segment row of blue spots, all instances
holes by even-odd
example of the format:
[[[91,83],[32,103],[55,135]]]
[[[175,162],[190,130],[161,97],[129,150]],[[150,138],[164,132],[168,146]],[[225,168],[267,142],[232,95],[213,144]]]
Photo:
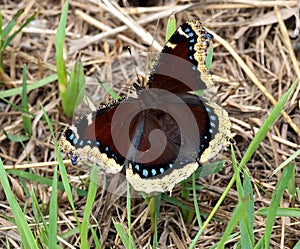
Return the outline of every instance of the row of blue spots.
[[[93,144],[96,146],[100,147],[101,145],[101,144],[97,139],[95,142],[91,142],[93,141],[89,139],[81,139],[79,143],[80,148],[81,147],[85,147],[83,146],[88,145],[92,146]],[[78,142],[79,141],[77,137],[76,138],[74,132],[71,132],[71,134],[67,136],[68,141],[69,141],[74,145],[76,145]],[[74,150],[72,154],[67,153],[71,157],[72,165],[77,165],[78,161],[78,155],[76,155],[76,150]],[[113,158],[117,161],[118,157],[113,153],[109,156]],[[110,151],[108,146],[107,145],[104,149],[107,153]]]
[[[189,50],[190,52],[194,52],[195,48],[194,50],[194,45],[196,42],[197,41],[193,38],[191,39],[189,39],[189,43],[193,45],[191,45],[189,46]],[[189,59],[192,61],[196,60],[195,59],[193,54],[191,54],[190,56],[189,54]],[[194,37],[195,35],[196,34],[191,32],[187,34],[190,36],[188,37]],[[185,31],[186,33],[190,31],[189,30],[188,27]]]
[[[152,176],[156,176],[157,174],[157,170],[155,169],[151,169],[151,171],[147,169],[143,169],[142,171],[142,175],[145,177],[148,177],[149,175],[149,173],[150,171]],[[139,164],[135,164],[134,167],[136,171],[140,171],[140,166]],[[162,168],[159,168],[160,175],[161,173],[162,175],[165,171],[165,169],[161,167]],[[173,164],[171,162],[169,165],[169,168],[173,168]]]
[[[112,158],[116,161],[118,161],[118,159],[119,159],[117,155],[112,152],[109,147],[110,146],[105,146],[104,151],[110,159],[111,158]]]
[[[93,145],[92,140],[85,140],[81,139],[79,143],[80,148],[81,147],[85,147],[83,146],[88,145],[92,146]],[[68,138],[74,144],[72,145],[76,145],[78,142],[78,138],[75,137],[74,133],[71,133]],[[71,161],[72,159],[72,164],[75,165],[77,164],[77,157],[74,155],[72,155]],[[110,157],[116,160],[117,162],[118,158],[113,152],[111,155],[107,155]],[[109,153],[110,151],[109,147],[107,145],[104,149],[105,153]],[[100,147],[101,145],[101,144],[98,140],[95,142],[95,146]]]
[[[73,145],[76,145],[78,142],[79,141],[79,146],[82,147],[85,145],[92,145],[92,140],[88,139],[89,140],[85,140],[81,139],[80,142],[77,137],[75,137],[75,135],[73,132],[67,137],[69,141],[73,143]],[[98,141],[96,141],[95,144],[95,146],[99,146],[102,144]]]

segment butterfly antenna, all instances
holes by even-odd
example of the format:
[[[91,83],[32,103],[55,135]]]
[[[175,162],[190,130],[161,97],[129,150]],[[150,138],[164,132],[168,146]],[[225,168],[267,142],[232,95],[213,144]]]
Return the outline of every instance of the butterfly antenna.
[[[140,79],[136,69],[136,65],[134,59],[132,55],[131,48],[129,47],[127,48],[129,53],[131,56],[132,63],[137,79],[137,83],[134,83],[133,85],[136,90],[138,90],[142,89]]]

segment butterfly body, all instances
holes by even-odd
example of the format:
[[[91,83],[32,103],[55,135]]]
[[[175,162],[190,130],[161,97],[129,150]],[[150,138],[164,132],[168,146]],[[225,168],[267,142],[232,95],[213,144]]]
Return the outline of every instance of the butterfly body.
[[[188,21],[180,26],[163,48],[150,74],[147,88],[137,88],[137,98],[131,97],[115,101],[84,117],[74,126],[68,129],[61,138],[60,144],[61,150],[65,152],[71,157],[72,162],[75,166],[79,160],[95,162],[107,172],[112,173],[119,173],[125,166],[127,179],[136,190],[148,193],[171,191],[175,184],[189,177],[199,166],[199,162],[204,162],[215,156],[227,142],[230,134],[230,123],[227,113],[216,104],[194,95],[191,91],[204,89],[212,85],[211,77],[205,65],[206,51],[212,35],[206,32],[200,21]]]

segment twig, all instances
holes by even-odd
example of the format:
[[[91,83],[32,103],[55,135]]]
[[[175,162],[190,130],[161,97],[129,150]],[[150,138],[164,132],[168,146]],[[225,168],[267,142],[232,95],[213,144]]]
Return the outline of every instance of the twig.
[[[25,164],[8,165],[5,165],[4,168],[5,170],[12,169],[20,169],[37,168],[49,166],[54,166],[58,165],[58,162],[56,161],[52,161],[54,162],[43,162],[39,163]],[[71,164],[71,160],[63,160],[64,164]]]

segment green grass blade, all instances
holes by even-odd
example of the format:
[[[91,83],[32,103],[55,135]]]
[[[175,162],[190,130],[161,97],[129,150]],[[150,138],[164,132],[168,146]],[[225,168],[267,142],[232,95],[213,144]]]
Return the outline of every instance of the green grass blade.
[[[97,234],[94,228],[92,227],[91,226],[91,231],[93,238],[95,246],[96,249],[100,249],[101,248],[102,238],[98,238]]]
[[[16,14],[13,17],[11,21],[10,20],[8,24],[7,24],[5,28],[3,28],[2,32],[2,36],[3,40],[7,40],[6,39],[8,35],[16,24],[17,20],[18,17],[24,13],[24,9],[19,9],[21,10],[18,10]],[[1,25],[1,30],[2,28],[2,23]]]
[[[296,80],[289,89],[282,97],[278,102],[276,106],[273,109],[268,117],[251,142],[246,151],[240,163],[240,167],[243,167],[250,159],[255,152],[258,147],[275,121],[279,116],[281,111],[282,111],[287,101],[289,96],[296,85],[297,83],[298,85],[298,80]]]
[[[232,240],[236,238],[236,237],[240,235],[239,234],[238,232],[233,234],[232,234],[229,236],[228,236],[227,240]],[[210,249],[215,249],[215,248],[219,249],[221,248],[220,246],[220,242],[217,243],[210,247]],[[235,246],[232,248],[238,249],[240,248]],[[230,246],[229,248],[231,248]],[[244,249],[243,247],[242,249]]]
[[[0,159],[0,181],[2,185],[5,194],[8,202],[11,208],[11,210],[20,234],[23,246],[27,249],[38,248],[38,246],[34,237],[27,222],[24,214],[23,214],[21,209],[16,200],[14,195],[11,190],[10,186],[1,158]]]
[[[46,177],[36,175],[30,172],[25,172],[25,171],[9,169],[9,170],[6,171],[9,172],[9,173],[20,177],[28,180],[31,182],[34,182],[39,183],[49,186],[53,185],[52,184],[52,180]],[[76,189],[76,193],[78,196],[82,196],[86,197],[88,192],[82,189]],[[66,191],[62,182],[58,182],[58,189],[62,191]]]
[[[27,85],[27,93],[35,89],[37,89],[57,80],[57,75],[55,74],[53,74],[40,80]],[[22,94],[22,91],[23,87],[17,87],[15,88],[3,91],[0,91],[0,98],[2,99],[9,97],[14,96],[18,94]]]
[[[263,246],[263,237],[260,239],[259,240],[255,246],[254,249],[264,249]]]
[[[32,184],[31,189],[30,196],[32,200],[32,206],[33,216],[36,223],[39,223],[41,219],[40,218],[41,216],[43,224],[47,226],[47,225],[44,219],[43,220],[43,216],[38,215],[43,212],[40,212],[39,205],[34,189],[33,185]]]
[[[18,30],[17,30],[10,36],[6,39],[5,39],[3,44],[2,45],[2,49],[4,50],[11,42],[16,36],[17,35],[21,32],[23,28],[27,26],[32,20],[34,20],[36,14],[35,13],[32,15],[27,19],[26,20],[20,27]]]
[[[243,200],[244,196],[242,185],[240,177],[240,171],[238,167],[236,157],[235,157],[233,145],[231,143],[231,150],[232,160],[234,172],[234,176],[233,176],[236,180],[236,184],[238,195],[238,199],[240,203]]]
[[[274,190],[271,201],[267,216],[265,229],[264,240],[264,248],[270,248],[270,243],[272,231],[273,231],[272,228],[275,221],[276,214],[279,207],[280,201],[286,188],[290,178],[292,177],[294,170],[293,164],[290,165],[284,169]]]
[[[59,170],[61,178],[63,183],[64,189],[67,195],[69,203],[70,203],[72,209],[79,228],[80,229],[81,224],[80,224],[75,207],[71,188],[68,179],[68,175],[65,166],[63,162],[62,156],[59,150],[59,148],[58,146],[54,146],[56,147],[56,152],[57,160],[59,164]]]
[[[276,212],[276,216],[285,217],[291,217],[300,218],[300,209],[298,208],[285,208],[279,207]],[[261,208],[255,213],[258,215],[267,216],[268,212],[269,212],[269,208]]]
[[[0,9],[0,67],[1,71],[0,72],[3,71],[4,67],[3,62],[3,42],[4,42],[3,38],[2,25],[3,25],[2,20],[3,22],[2,17],[2,13]]]
[[[41,244],[48,244],[48,238],[47,234],[49,234],[49,232],[48,225],[44,216],[44,214],[40,207],[42,206],[43,208],[44,203],[41,205],[38,200],[34,190],[34,188],[32,185],[31,189],[30,196],[32,199],[32,208],[34,216],[35,222],[38,224],[39,224],[41,221],[43,225],[38,225],[37,232],[39,235],[37,238],[38,243]]]
[[[247,199],[246,215],[241,218],[240,222],[240,226],[241,240],[242,248],[253,248],[254,244],[253,235],[254,237],[253,231],[253,227],[254,219],[253,221],[254,213],[254,207],[253,194],[250,177],[249,176],[245,170],[244,175],[244,180],[243,184],[242,184],[240,176],[240,171],[238,167],[233,147],[233,145],[231,145],[231,149],[232,159],[234,171],[234,178],[236,179],[236,183],[238,195],[238,198],[239,202],[243,202],[243,200]]]
[[[31,199],[32,197],[32,207],[34,215],[35,222],[38,223],[42,222],[43,226],[39,226],[39,232],[43,229],[47,235],[49,232],[48,225],[44,216],[44,210],[41,210],[41,208],[46,208],[44,207],[48,204],[42,203],[42,206],[41,203],[40,204],[35,193],[35,190],[33,186],[31,186],[30,197]],[[47,240],[46,240],[41,243],[47,243]],[[38,238],[39,240],[42,238]]]
[[[52,125],[50,120],[43,106],[41,104],[41,107],[43,111],[44,116],[46,120],[55,145],[56,153],[57,160],[59,165],[59,170],[61,178],[63,183],[64,189],[65,190],[70,204],[72,209],[79,228],[80,230],[80,222],[79,222],[72,195],[72,191],[68,180],[68,175],[66,171],[66,169],[63,162],[62,156],[60,152],[56,138],[54,134]]]
[[[187,188],[187,181],[182,181],[181,184],[182,187],[181,196],[182,199],[188,201],[190,200],[190,190],[191,189]],[[189,223],[191,223],[191,220],[194,215],[194,211],[191,211],[191,212],[183,208],[181,208],[181,211],[184,222]]]
[[[153,242],[153,247],[154,249],[158,248],[158,219],[160,211],[161,201],[161,194],[156,194],[154,198],[154,221],[153,225],[154,229]]]
[[[22,97],[21,106],[24,111],[25,109],[25,112],[29,112],[29,108],[27,90],[27,85],[26,70],[26,66],[24,63],[23,67],[23,71],[22,90]],[[32,133],[32,122],[30,118],[25,114],[23,112],[22,117],[23,121],[23,125],[26,135],[29,135],[29,137]]]
[[[296,188],[297,190],[296,177],[296,166],[295,162],[291,162],[293,163],[290,163],[290,165],[293,165],[294,169],[293,174],[289,181],[288,182],[287,188],[288,190],[289,196],[290,194],[292,205],[295,201],[296,193],[297,192]]]
[[[196,170],[195,175],[196,179],[202,177],[200,178],[206,177],[212,174],[217,173],[220,171],[221,171],[225,164],[224,165],[224,161],[214,161],[216,162],[209,163],[204,165],[200,167]]]
[[[129,238],[127,233],[126,233],[125,229],[121,224],[117,223],[114,220],[113,223],[116,229],[117,233],[120,238],[122,242],[125,247],[126,248],[131,248],[127,246],[130,244],[129,243]]]
[[[135,245],[131,232],[131,196],[130,185],[128,181],[127,182],[127,193],[126,206],[128,225],[128,241],[131,244],[127,245],[131,248],[135,247]]]
[[[280,171],[281,170],[287,165],[289,164],[297,158],[300,154],[300,149],[298,150],[294,153],[280,165],[276,168],[272,174],[273,175]]]
[[[57,175],[57,165],[54,170],[52,186],[52,190],[50,198],[50,202],[49,221],[49,226],[48,241],[48,245],[46,245],[50,248],[56,248],[57,246],[57,238],[58,228],[57,224],[58,214],[57,194],[58,196],[57,189],[58,182]]]
[[[84,70],[82,64],[78,61],[77,60],[72,70],[70,75],[70,79],[67,88],[65,99],[69,101],[67,101],[64,106],[64,110],[65,114],[69,117],[71,117],[75,109],[83,100],[85,93],[85,81]]]
[[[25,110],[21,107],[5,99],[1,99],[2,101],[6,103],[12,107],[16,110],[22,113],[22,114],[26,114],[28,116],[32,118],[36,117],[35,116],[32,112],[31,114],[30,112]]]
[[[30,138],[26,135],[22,134],[10,134],[5,131],[7,130],[3,130],[4,135],[11,141],[16,142],[22,142],[30,140],[28,139]]]
[[[98,81],[108,94],[115,100],[121,98],[114,90],[103,81],[101,80],[99,76],[96,76]]]
[[[68,1],[66,1],[63,7],[63,8],[57,31],[55,38],[56,56],[56,66],[57,70],[58,82],[59,90],[62,101],[63,106],[65,106],[66,105],[68,100],[66,99],[67,83],[68,85],[67,78],[67,72],[64,60],[63,51],[64,51],[65,33],[66,24],[68,9]]]
[[[171,36],[175,33],[176,29],[176,20],[174,16],[175,15],[171,15],[168,19],[166,29],[166,39],[165,37],[166,42],[169,40]]]
[[[94,165],[93,169],[90,176],[90,182],[88,194],[86,203],[85,205],[83,218],[80,230],[81,240],[81,244],[80,248],[90,248],[88,238],[89,224],[89,220],[92,209],[95,199],[97,191],[98,173],[98,167]]]
[[[224,246],[230,235],[240,221],[241,220],[246,216],[246,211],[248,203],[248,200],[244,200],[240,202],[239,202],[235,209],[225,230],[219,243],[218,249],[219,248],[224,248]]]
[[[210,71],[213,57],[213,45],[211,41],[209,48],[208,49],[207,56],[205,60],[205,63],[208,70]]]
[[[194,206],[195,208],[196,216],[198,223],[199,227],[203,226],[202,225],[201,213],[200,212],[197,198],[196,187],[196,177],[195,173],[192,174],[193,186],[193,192]]]
[[[192,212],[195,210],[189,206],[185,204],[180,200],[179,200],[174,197],[170,196],[166,194],[162,194],[162,200],[171,204],[187,210]]]
[[[57,211],[58,207],[57,202],[57,192],[58,186],[57,171],[57,167],[55,167],[55,169],[52,181],[52,191],[50,199],[50,207],[49,220],[50,224],[49,225],[48,244],[49,248],[56,248],[57,246],[57,234],[58,230],[57,225],[57,218],[58,216]],[[56,146],[56,153],[58,150],[58,145],[54,135],[53,128],[50,120],[43,106],[41,105],[42,110],[53,138],[54,138],[55,148]]]
[[[242,218],[240,225],[241,227],[240,231],[241,235],[241,244],[242,248],[253,248],[254,246],[254,202],[253,191],[250,177],[246,171],[244,172],[243,189],[244,193],[244,197],[248,199],[248,202],[246,212],[246,216],[243,220]]]

